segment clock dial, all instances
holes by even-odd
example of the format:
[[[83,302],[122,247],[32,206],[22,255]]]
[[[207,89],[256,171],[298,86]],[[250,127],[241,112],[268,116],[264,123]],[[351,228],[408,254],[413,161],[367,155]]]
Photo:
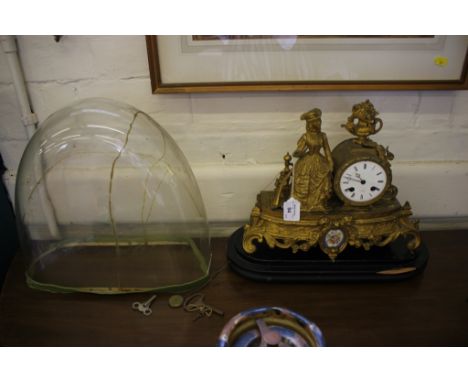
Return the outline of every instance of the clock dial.
[[[341,192],[347,200],[351,201],[357,204],[363,203],[368,204],[375,199],[379,198],[386,188],[387,182],[387,176],[386,172],[382,166],[375,162],[367,160],[363,160],[354,163],[345,169],[342,174],[340,180],[340,188]]]

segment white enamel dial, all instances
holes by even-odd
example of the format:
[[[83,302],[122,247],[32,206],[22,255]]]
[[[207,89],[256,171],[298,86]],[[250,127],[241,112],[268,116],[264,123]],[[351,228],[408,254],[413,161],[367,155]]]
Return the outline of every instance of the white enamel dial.
[[[373,161],[365,160],[361,161],[357,161],[344,170],[340,179],[340,185],[341,193],[350,201],[357,204],[362,203],[368,204],[373,200],[378,198],[382,194],[386,187],[387,183],[387,174],[381,165]]]

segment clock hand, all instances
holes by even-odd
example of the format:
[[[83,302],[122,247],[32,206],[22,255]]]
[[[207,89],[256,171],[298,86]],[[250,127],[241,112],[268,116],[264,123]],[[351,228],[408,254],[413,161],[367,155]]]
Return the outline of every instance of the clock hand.
[[[350,180],[361,183],[361,179],[356,179],[349,176],[346,176],[345,174],[345,179]]]
[[[366,180],[362,179],[360,174],[356,172],[355,175],[358,179],[359,180],[356,180],[362,184],[366,184]],[[355,181],[357,181],[353,179],[351,178],[349,178]]]
[[[362,180],[361,175],[359,173],[355,173],[355,175],[361,182]]]

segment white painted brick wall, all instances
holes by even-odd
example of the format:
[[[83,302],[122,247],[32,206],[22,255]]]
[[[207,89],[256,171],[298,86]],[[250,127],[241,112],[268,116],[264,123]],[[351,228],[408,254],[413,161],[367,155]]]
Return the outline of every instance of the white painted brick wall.
[[[16,140],[27,139],[26,131],[21,121],[21,117],[17,102],[15,91],[12,84],[0,84],[0,141],[6,141],[11,139]],[[2,72],[4,67],[0,67]]]
[[[149,114],[171,134],[183,150],[192,166],[201,188],[210,220],[215,221],[235,221],[247,219],[258,190],[272,187],[274,177],[282,169],[282,157],[286,151],[293,151],[297,140],[304,130],[304,122],[299,120],[301,113],[315,107],[323,110],[323,130],[328,134],[331,146],[350,136],[340,127],[349,115],[352,105],[369,98],[380,112],[385,126],[376,139],[395,153],[394,180],[400,191],[401,200],[410,200],[417,215],[431,217],[468,216],[468,91],[346,92],[319,92],[151,95],[145,40],[140,36],[64,36],[58,44],[50,36],[21,36],[19,40],[20,53],[34,110],[41,121],[57,110],[79,99],[90,97],[107,97],[129,103]],[[11,195],[13,195],[16,170],[26,143],[26,135],[21,123],[13,87],[4,54],[0,52],[0,149],[8,170],[4,178]]]

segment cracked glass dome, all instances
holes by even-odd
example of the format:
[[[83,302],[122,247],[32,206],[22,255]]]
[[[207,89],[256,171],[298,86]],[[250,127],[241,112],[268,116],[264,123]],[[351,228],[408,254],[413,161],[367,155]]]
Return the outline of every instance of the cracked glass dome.
[[[209,233],[204,204],[196,181],[185,156],[168,133],[149,116],[129,105],[105,99],[87,99],[54,113],[39,128],[26,147],[18,171],[16,187],[16,212],[24,256],[26,260],[26,279],[31,288],[53,291],[78,291],[96,293],[124,293],[148,291],[185,291],[202,284],[208,277],[211,259]]]

